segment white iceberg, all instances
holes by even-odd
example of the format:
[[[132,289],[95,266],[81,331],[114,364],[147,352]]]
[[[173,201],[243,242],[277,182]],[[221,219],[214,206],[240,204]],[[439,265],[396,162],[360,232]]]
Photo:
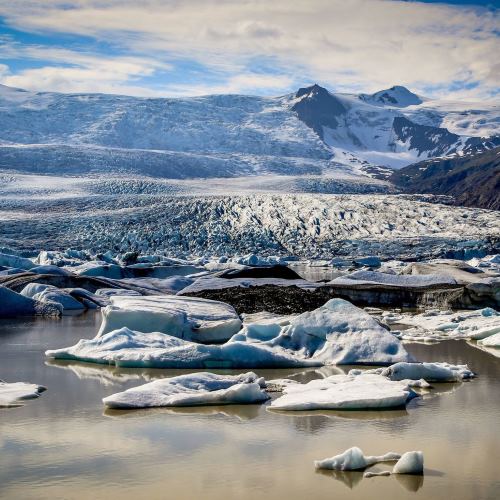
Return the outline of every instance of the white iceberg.
[[[55,286],[37,283],[28,283],[21,292],[22,295],[33,298],[35,300],[45,303],[56,303],[62,305],[63,311],[68,310],[82,310],[86,308],[81,302],[72,297],[70,293],[64,289],[60,289]]]
[[[111,305],[102,310],[103,321],[99,332],[99,336],[124,327],[141,332],[159,332],[188,340],[205,343],[226,341],[241,328],[241,320],[232,306],[221,302],[193,297],[163,296],[115,296],[110,297]]]
[[[489,347],[500,348],[500,333],[496,333],[496,334],[490,336],[477,342],[479,345]]]
[[[422,451],[411,451],[403,454],[394,467],[392,471],[393,474],[417,474],[415,475],[423,474],[424,470],[424,459]]]
[[[219,375],[203,372],[156,380],[152,382],[111,395],[103,399],[103,403],[110,408],[128,409],[154,407],[172,407],[218,405],[260,403],[270,398],[263,389],[265,385],[264,379],[251,372],[238,375]]]
[[[401,330],[398,334],[399,338],[410,341],[434,341],[466,339],[472,339],[479,340],[500,332],[500,313],[491,308],[484,308],[479,310],[454,312],[448,311],[432,310],[419,314],[414,315],[403,313],[396,319],[397,323],[414,327],[406,330]]]
[[[293,411],[316,410],[351,410],[382,409],[404,407],[409,400],[416,396],[407,383],[400,381],[392,381],[382,376],[373,374],[359,376],[353,375],[333,375],[324,379],[318,379],[305,384],[292,384],[284,386],[282,396],[274,400],[270,405],[270,409]]]
[[[32,315],[55,316],[59,316],[62,311],[61,305],[51,302],[41,302],[22,295],[0,285],[0,318],[5,317],[10,317]]]
[[[21,382],[11,383],[7,383],[1,380],[0,381],[0,407],[16,406],[25,400],[38,398],[42,392],[43,392],[47,389],[42,386],[34,384]]]
[[[30,259],[22,257],[16,255],[12,255],[3,253],[0,253],[0,266],[8,267],[17,268],[24,270],[29,270],[36,266]]]
[[[390,452],[381,456],[365,456],[360,448],[356,447],[352,447],[343,453],[330,458],[314,461],[315,469],[324,469],[342,471],[347,471],[362,470],[377,463],[395,461],[400,459],[401,455],[393,452]]]
[[[396,362],[413,360],[400,342],[365,312],[342,299],[333,299],[318,309],[300,315],[282,325],[279,319],[276,323],[246,325],[224,345],[202,345],[159,332],[148,333],[133,331],[126,327],[106,333],[100,332],[94,340],[81,339],[75,346],[46,352],[47,356],[59,359],[70,359],[132,367],[187,368],[245,368],[300,367],[342,364],[377,364],[388,365]],[[118,309],[112,324],[136,322],[142,329],[155,319],[154,315],[149,316],[148,310],[142,317],[140,309],[125,312],[124,317],[120,318]],[[172,332],[173,319],[168,323],[168,315],[162,310],[154,327],[163,322]],[[113,300],[140,300],[135,297],[112,297]],[[110,325],[110,321],[102,330],[106,331]],[[161,299],[172,299],[176,297],[161,297]],[[184,321],[182,314],[178,322]]]
[[[380,375],[394,381],[418,381],[422,379],[428,382],[455,382],[472,378],[476,375],[471,371],[467,365],[455,365],[444,362],[439,362],[429,363],[425,362],[421,363],[414,363],[400,362],[388,367],[363,371],[356,369],[349,372],[350,375],[358,375],[375,374]]]

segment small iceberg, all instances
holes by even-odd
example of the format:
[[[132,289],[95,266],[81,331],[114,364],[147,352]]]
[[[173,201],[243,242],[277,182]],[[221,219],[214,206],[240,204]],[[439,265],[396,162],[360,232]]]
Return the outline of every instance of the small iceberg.
[[[291,384],[283,386],[283,395],[272,402],[269,408],[277,410],[297,411],[318,410],[360,410],[397,408],[404,407],[408,401],[417,396],[405,381],[392,381],[381,375],[369,374],[367,375],[333,375],[324,379],[318,379],[305,384]]]
[[[352,471],[363,470],[372,465],[383,462],[395,461],[400,459],[402,455],[392,452],[390,452],[381,456],[365,456],[362,450],[357,447],[352,447],[343,453],[330,458],[314,461],[315,469],[323,469],[341,471]]]
[[[42,392],[43,392],[47,389],[42,386],[34,384],[22,382],[8,383],[0,380],[0,407],[19,406],[22,402],[26,400],[38,398]]]
[[[419,475],[423,474],[424,470],[424,459],[422,451],[411,451],[403,454],[394,467],[392,473],[395,474],[406,474]]]
[[[109,297],[111,304],[102,310],[103,321],[98,336],[126,327],[131,330],[145,333],[150,332],[159,332],[190,341],[205,343],[226,341],[239,331],[242,323],[233,307],[222,302],[193,297],[167,296],[149,296],[113,295]]]
[[[393,381],[401,381],[405,380],[418,381],[422,379],[428,382],[456,382],[475,377],[475,374],[471,371],[467,365],[455,365],[443,362],[425,363],[412,363],[400,362],[385,368],[380,368],[364,371],[357,369],[350,370],[349,375],[356,375],[377,374],[385,377]]]
[[[118,409],[126,409],[160,407],[177,407],[215,405],[246,404],[262,403],[270,398],[263,389],[265,385],[264,379],[251,372],[233,376],[229,375],[219,375],[205,372],[178,376],[154,381],[119,393],[113,394],[103,399],[103,403],[109,408]]]

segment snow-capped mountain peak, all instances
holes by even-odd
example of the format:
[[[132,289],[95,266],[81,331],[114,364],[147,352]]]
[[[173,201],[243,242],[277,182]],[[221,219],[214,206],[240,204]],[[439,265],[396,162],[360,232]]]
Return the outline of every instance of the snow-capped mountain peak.
[[[370,94],[361,94],[360,98],[365,101],[376,105],[391,106],[403,108],[414,105],[418,105],[424,103],[424,98],[412,92],[403,86],[393,86],[393,87]]]

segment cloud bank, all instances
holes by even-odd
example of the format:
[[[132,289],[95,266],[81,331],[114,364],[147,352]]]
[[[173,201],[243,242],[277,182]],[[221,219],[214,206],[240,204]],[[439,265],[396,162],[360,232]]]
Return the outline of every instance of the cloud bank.
[[[140,2],[126,0],[12,1],[0,0],[0,15],[7,26],[16,32],[0,42],[0,57],[20,58],[37,64],[0,71],[0,79],[5,84],[42,90],[123,92],[138,95],[187,95],[217,92],[272,93],[286,92],[300,85],[317,81],[337,91],[375,91],[398,83],[428,95],[458,97],[491,97],[497,94],[500,69],[496,54],[500,53],[498,9],[386,0],[273,0],[148,0]],[[36,45],[24,39],[22,33],[42,34],[49,42]],[[80,45],[63,50],[60,38],[70,35]],[[90,39],[97,48],[91,53],[80,50]]]

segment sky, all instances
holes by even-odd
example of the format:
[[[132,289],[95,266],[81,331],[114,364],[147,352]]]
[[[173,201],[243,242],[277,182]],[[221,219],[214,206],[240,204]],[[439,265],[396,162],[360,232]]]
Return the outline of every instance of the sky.
[[[500,0],[480,1],[326,0],[0,0],[0,84],[39,91],[115,93],[142,96],[186,96],[222,93],[281,95],[315,82],[335,92],[374,92],[397,84],[429,97],[473,100],[497,98],[499,94],[500,66]]]

